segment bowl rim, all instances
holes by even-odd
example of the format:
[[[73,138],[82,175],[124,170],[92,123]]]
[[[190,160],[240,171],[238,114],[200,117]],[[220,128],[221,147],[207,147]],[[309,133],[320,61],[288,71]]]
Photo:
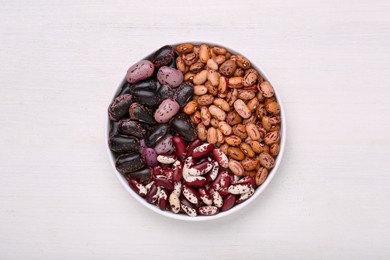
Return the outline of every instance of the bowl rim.
[[[109,147],[108,142],[111,124],[109,116],[107,114],[105,122],[105,139],[104,137],[106,151],[108,155],[111,166],[117,178],[124,188],[140,203],[152,211],[166,217],[173,219],[185,221],[196,222],[215,220],[231,215],[246,207],[254,201],[267,187],[273,179],[279,168],[284,155],[286,143],[286,116],[283,103],[277,89],[263,69],[250,59],[247,59],[251,62],[251,66],[259,72],[266,81],[270,82],[274,89],[275,95],[280,106],[281,126],[280,152],[275,160],[275,165],[269,173],[267,178],[263,184],[255,190],[255,193],[245,201],[224,212],[221,212],[215,215],[209,216],[202,216],[198,215],[194,218],[184,214],[176,214],[169,211],[161,211],[156,205],[148,203],[144,198],[140,196],[131,188],[123,175],[118,172],[115,166],[115,158]],[[247,58],[248,56],[244,55],[232,48],[225,45],[213,42],[201,41],[185,41],[176,43],[166,44],[174,47],[180,44],[187,43],[191,43],[195,45],[204,44],[211,46],[220,46],[226,49],[231,53],[241,55]],[[126,75],[117,88],[116,88],[112,97],[110,100],[110,104],[121,90],[121,88],[126,81]],[[146,59],[146,56],[140,60]]]

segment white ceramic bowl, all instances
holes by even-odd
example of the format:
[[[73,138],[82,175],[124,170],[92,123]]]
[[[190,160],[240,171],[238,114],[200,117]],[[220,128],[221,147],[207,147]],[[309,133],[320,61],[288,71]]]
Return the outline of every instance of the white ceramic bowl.
[[[254,61],[250,59],[250,56],[244,55],[232,49],[221,44],[213,43],[209,42],[187,41],[197,45],[204,43],[210,46],[220,46],[225,48],[230,52],[234,54],[238,54],[243,56],[250,60],[252,67],[258,71],[266,81],[269,81],[274,88],[276,97],[281,109],[281,130],[280,151],[276,159],[274,168],[270,172],[265,182],[259,187],[255,191],[254,195],[244,202],[235,206],[229,210],[212,216],[200,216],[192,217],[182,214],[175,214],[169,211],[162,211],[155,205],[150,204],[143,198],[133,191],[131,187],[129,187],[127,180],[118,172],[115,166],[115,158],[108,145],[108,141],[110,129],[110,120],[107,114],[106,119],[105,145],[112,168],[115,174],[124,188],[140,203],[149,209],[161,215],[174,219],[188,221],[205,221],[217,219],[233,214],[245,207],[258,198],[260,194],[264,191],[271,181],[276,173],[282,160],[285,148],[286,136],[286,117],[282,101],[277,91],[277,86],[274,85],[270,79],[265,73]],[[114,93],[110,101],[110,104],[112,101],[120,91],[123,84],[126,80],[126,77],[114,92]],[[129,66],[137,62],[139,61],[130,61]],[[186,43],[182,42],[169,45],[174,46],[179,44]]]

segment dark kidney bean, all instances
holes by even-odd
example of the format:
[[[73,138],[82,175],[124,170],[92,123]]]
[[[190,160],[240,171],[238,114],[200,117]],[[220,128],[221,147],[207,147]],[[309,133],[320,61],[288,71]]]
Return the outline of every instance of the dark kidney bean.
[[[123,154],[119,155],[116,161],[116,167],[118,171],[122,174],[127,175],[141,169],[145,166],[145,163],[143,159],[140,155],[139,153],[133,153],[129,154]]]
[[[175,50],[174,55],[174,57],[170,63],[171,64],[166,65],[169,67],[177,69],[176,64],[176,60],[178,56],[177,52]]]
[[[179,107],[184,107],[189,100],[190,100],[194,93],[193,85],[192,83],[184,82],[176,89],[176,97],[175,101],[181,106]]]
[[[138,89],[133,91],[133,96],[135,100],[144,105],[149,106],[158,106],[162,101],[161,96],[157,93],[153,92],[155,91],[144,89]]]
[[[129,110],[130,106],[132,103],[132,96],[129,94],[126,94],[116,97],[110,105],[108,111],[110,119],[114,121],[117,121],[126,116],[129,114]]]
[[[157,80],[153,78],[148,78],[144,80],[136,83],[134,84],[129,85],[129,89],[130,93],[133,93],[134,91],[141,90],[147,90],[156,91],[161,85],[158,80]]]
[[[126,94],[130,94],[131,85],[127,81],[123,83],[121,88],[121,92],[118,95],[118,96]]]
[[[175,93],[175,92],[170,86],[166,85],[161,85],[161,87],[159,88],[157,93],[161,96],[162,100],[169,99],[174,99]]]
[[[131,120],[132,119],[124,119],[118,122],[118,129],[121,134],[134,136],[139,138],[143,138],[146,132],[142,125],[139,122]]]
[[[112,121],[110,125],[111,125],[110,130],[109,136],[112,137],[110,136],[118,135],[119,133],[119,123],[117,122]]]
[[[119,153],[124,153],[135,152],[139,150],[139,141],[136,137],[123,135],[118,135],[110,137],[109,142],[110,149],[114,152]]]
[[[172,46],[166,45],[157,50],[152,56],[151,60],[155,67],[158,68],[162,66],[166,66],[170,65],[170,64],[174,58],[174,50]]]
[[[133,178],[134,178],[138,180],[142,183],[146,183],[150,182],[151,178],[151,169],[148,167],[142,169],[129,173],[130,174],[126,177]]]
[[[150,129],[148,134],[145,138],[145,142],[148,147],[155,147],[158,141],[165,136],[169,129],[169,125],[167,124],[160,124]]]
[[[132,103],[129,109],[130,117],[131,119],[147,123],[152,125],[156,124],[156,121],[154,119],[154,111],[151,109],[138,103]]]
[[[186,114],[182,113],[180,113],[175,116],[171,121],[171,126],[176,132],[178,134],[183,137],[184,140],[188,141],[192,141],[196,139],[197,137],[197,133],[196,129],[194,125],[190,120],[190,119]]]

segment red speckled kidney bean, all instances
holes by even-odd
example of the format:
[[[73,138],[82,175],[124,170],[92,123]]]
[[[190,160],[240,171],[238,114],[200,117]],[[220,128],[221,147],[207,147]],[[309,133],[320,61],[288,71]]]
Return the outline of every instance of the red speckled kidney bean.
[[[214,149],[212,152],[214,160],[216,160],[220,166],[224,168],[228,168],[228,159],[226,155],[219,149],[217,148],[218,149]]]
[[[130,178],[128,182],[130,186],[131,187],[132,187],[134,191],[138,194],[143,197],[147,195],[147,191],[144,185],[140,184],[137,180],[131,178],[131,180]]]
[[[159,194],[158,201],[158,205],[161,210],[166,210],[168,201],[168,194],[167,190],[163,189],[162,188]]]
[[[235,195],[231,194],[229,194],[224,198],[223,203],[221,210],[222,211],[226,211],[232,208],[234,205],[236,201],[236,199]]]
[[[198,188],[199,197],[204,204],[208,205],[212,205],[213,201],[212,202],[212,198],[209,192],[204,188]]]
[[[219,213],[219,209],[215,206],[202,206],[198,208],[198,211],[200,215],[210,216]]]
[[[186,153],[186,146],[185,142],[182,137],[178,136],[173,136],[172,139],[173,144],[175,147],[175,153],[179,160],[184,161],[184,160]]]
[[[182,165],[181,161],[177,160],[172,166],[173,173],[172,176],[172,180],[175,182],[180,181],[182,178]]]
[[[170,180],[164,175],[158,175],[154,177],[154,181],[156,185],[161,186],[167,189],[168,190],[173,190],[173,182]]]
[[[195,148],[192,153],[192,157],[195,159],[197,159],[205,157],[213,151],[214,147],[212,144],[206,143]]]
[[[187,148],[186,158],[187,157],[193,156],[192,155],[194,149],[202,144],[202,141],[200,139],[196,139],[190,143]]]

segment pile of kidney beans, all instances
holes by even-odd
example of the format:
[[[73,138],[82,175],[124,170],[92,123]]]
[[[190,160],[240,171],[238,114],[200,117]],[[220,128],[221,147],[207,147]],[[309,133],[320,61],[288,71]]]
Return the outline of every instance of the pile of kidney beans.
[[[148,203],[155,204],[162,210],[168,210],[174,213],[182,213],[192,216],[203,215],[207,216],[231,209],[235,205],[244,201],[253,195],[256,187],[255,179],[250,176],[236,176],[228,168],[228,158],[219,148],[197,138],[197,129],[187,114],[183,113],[183,108],[192,98],[194,94],[193,83],[183,82],[183,73],[175,67],[178,54],[173,47],[168,45],[161,48],[145,59],[131,66],[127,72],[126,80],[119,93],[109,106],[108,112],[111,123],[109,138],[109,146],[116,159],[116,168],[126,179],[135,192],[146,199]]]

